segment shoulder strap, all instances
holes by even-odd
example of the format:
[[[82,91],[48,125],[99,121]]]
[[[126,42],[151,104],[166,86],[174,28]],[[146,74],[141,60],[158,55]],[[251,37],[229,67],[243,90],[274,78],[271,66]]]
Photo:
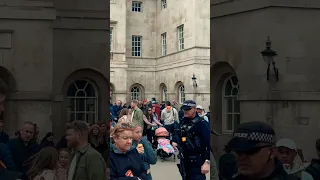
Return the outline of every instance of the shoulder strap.
[[[205,120],[203,118],[198,116],[198,117],[192,120],[192,123],[197,124],[197,123],[203,121],[201,120]]]

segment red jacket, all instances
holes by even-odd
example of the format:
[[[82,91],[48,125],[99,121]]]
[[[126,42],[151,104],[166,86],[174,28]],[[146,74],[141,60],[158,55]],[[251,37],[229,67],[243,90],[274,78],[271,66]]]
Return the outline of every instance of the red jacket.
[[[160,106],[157,104],[153,104],[153,107],[155,107],[155,112],[158,116],[158,120],[160,120],[161,116]]]

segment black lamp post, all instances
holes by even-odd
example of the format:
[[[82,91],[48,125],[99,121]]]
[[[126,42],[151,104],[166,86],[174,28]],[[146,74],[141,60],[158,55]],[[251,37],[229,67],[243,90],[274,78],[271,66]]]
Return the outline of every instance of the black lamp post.
[[[196,88],[197,86],[197,82],[196,81],[197,77],[196,79],[195,74],[193,74],[192,79],[193,83],[193,87]]]
[[[272,40],[271,42],[270,38],[269,36],[266,42],[266,49],[262,51],[261,52],[262,56],[264,60],[268,65],[267,72],[267,81],[269,81],[269,76],[270,66],[272,63],[274,73],[277,81],[279,80],[278,72],[278,68],[276,68],[275,64],[274,57],[278,55],[277,54],[273,49],[272,51],[271,46]]]

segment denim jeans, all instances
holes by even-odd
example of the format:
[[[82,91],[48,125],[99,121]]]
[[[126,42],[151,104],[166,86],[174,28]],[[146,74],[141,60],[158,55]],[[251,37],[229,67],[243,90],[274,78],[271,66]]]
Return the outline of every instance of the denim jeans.
[[[169,137],[171,141],[172,139],[172,134],[174,131],[174,124],[169,124],[171,125],[165,125],[166,130],[169,132]]]

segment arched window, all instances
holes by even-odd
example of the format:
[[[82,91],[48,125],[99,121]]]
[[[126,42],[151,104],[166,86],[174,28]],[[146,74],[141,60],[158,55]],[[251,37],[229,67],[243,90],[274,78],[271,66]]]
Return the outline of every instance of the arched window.
[[[70,120],[72,121],[76,120],[80,120],[85,121],[89,123],[96,123],[98,120],[98,94],[96,89],[93,83],[92,83],[87,80],[76,80],[69,86],[67,94],[67,98],[69,101],[69,109],[71,117]]]
[[[183,84],[179,86],[178,91],[178,99],[180,104],[184,104],[183,103],[185,100],[185,89]]]
[[[131,100],[141,100],[141,89],[139,87],[135,86],[131,88]]]
[[[233,132],[235,128],[239,123],[240,125],[240,103],[238,99],[237,98],[239,91],[239,87],[238,80],[236,76],[232,76],[228,78],[227,78],[224,85],[223,94],[223,109],[222,107],[223,113],[223,131],[226,132]]]
[[[164,86],[162,88],[162,101],[167,101],[168,100],[167,95],[167,88],[168,87]]]

